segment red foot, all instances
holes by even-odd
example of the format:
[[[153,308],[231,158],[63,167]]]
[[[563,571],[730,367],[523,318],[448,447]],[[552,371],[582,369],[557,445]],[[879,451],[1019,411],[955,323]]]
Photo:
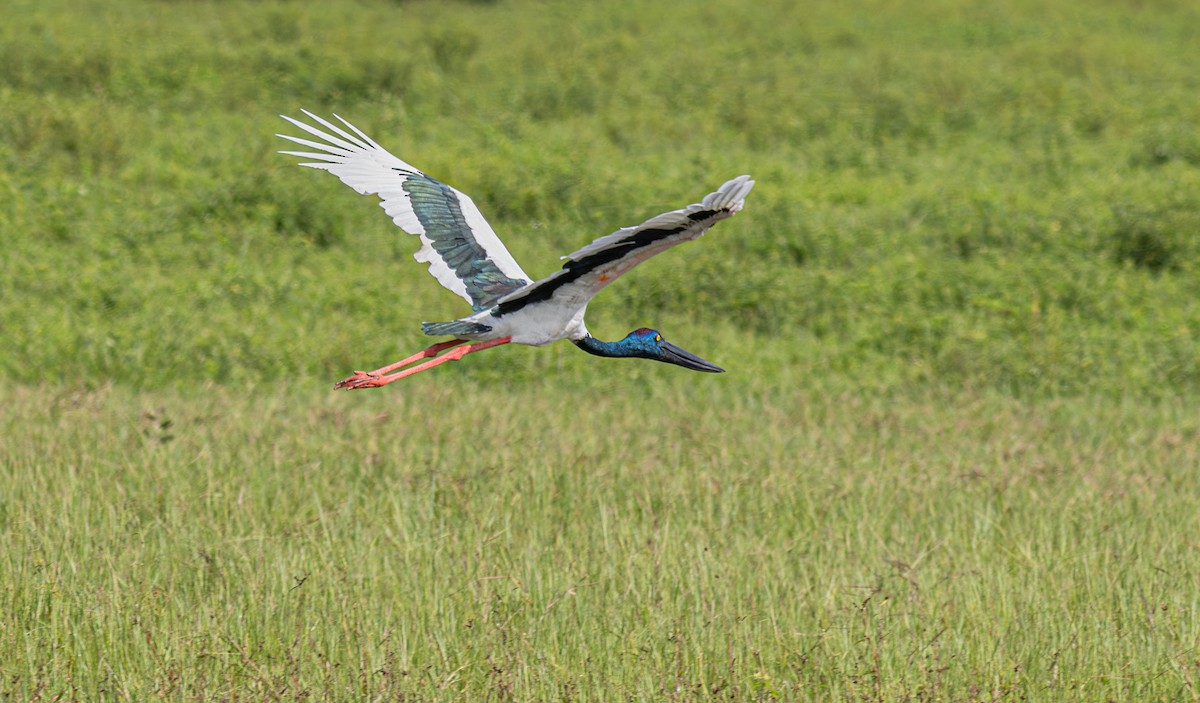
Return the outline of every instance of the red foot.
[[[378,387],[385,384],[379,374],[375,372],[355,371],[354,374],[337,382],[334,387],[336,389],[356,389]]]

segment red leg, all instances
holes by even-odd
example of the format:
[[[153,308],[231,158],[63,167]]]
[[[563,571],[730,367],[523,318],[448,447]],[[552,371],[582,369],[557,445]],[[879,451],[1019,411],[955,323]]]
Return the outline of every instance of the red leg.
[[[358,372],[353,376],[338,382],[334,388],[344,388],[355,389],[379,387],[448,362],[457,360],[470,353],[510,343],[511,336],[498,339],[474,343],[448,352],[441,356],[397,372],[386,375],[380,372],[392,370],[417,359],[433,356],[439,351],[465,342],[465,340],[455,340],[434,345],[402,362],[385,367],[377,372],[366,373]]]
[[[368,379],[376,379],[395,370],[418,360],[430,358],[447,349],[466,343],[468,340],[455,339],[449,341],[436,343],[421,351],[395,363],[370,371],[355,370],[354,374],[339,381],[335,385],[335,389],[347,387],[360,387],[352,384]]]

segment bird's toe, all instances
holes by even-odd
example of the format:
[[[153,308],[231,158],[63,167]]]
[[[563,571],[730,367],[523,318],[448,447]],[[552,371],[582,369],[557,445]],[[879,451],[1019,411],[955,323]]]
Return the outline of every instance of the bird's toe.
[[[369,387],[373,387],[379,380],[379,376],[360,370],[356,370],[352,375],[342,379],[335,384],[335,389],[355,389]]]

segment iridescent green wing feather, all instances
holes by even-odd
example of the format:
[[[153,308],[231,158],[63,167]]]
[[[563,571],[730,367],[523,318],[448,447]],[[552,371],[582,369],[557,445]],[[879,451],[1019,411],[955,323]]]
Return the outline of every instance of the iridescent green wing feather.
[[[305,115],[321,125],[325,130],[285,116],[287,121],[322,141],[316,141],[282,134],[278,136],[317,151],[310,152],[286,151],[281,153],[317,160],[300,165],[329,171],[359,193],[378,195],[386,212],[402,230],[421,237],[422,246],[415,256],[418,261],[429,264],[429,271],[443,286],[467,300],[476,311],[489,308],[501,298],[529,284],[529,279],[504,246],[468,196],[422,172],[388,152],[350,123],[335,115],[347,129],[341,128],[305,110]]]

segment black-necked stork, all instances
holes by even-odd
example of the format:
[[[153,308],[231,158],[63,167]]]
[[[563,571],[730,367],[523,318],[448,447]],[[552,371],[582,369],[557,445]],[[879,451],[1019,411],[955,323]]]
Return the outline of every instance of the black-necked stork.
[[[317,152],[282,151],[289,155],[318,160],[300,165],[329,171],[359,193],[379,195],[382,207],[402,230],[420,237],[422,245],[414,258],[429,265],[429,271],[443,286],[467,300],[476,312],[458,320],[423,324],[424,333],[454,337],[393,364],[369,372],[357,371],[334,386],[350,389],[378,387],[477,351],[509,343],[542,346],[565,338],[595,356],[654,359],[702,372],[723,372],[721,368],[666,341],[658,331],[641,327],[617,342],[601,341],[590,335],[583,320],[588,302],[608,284],[641,262],[673,246],[699,237],[714,224],[737,213],[755,182],[745,175],[730,180],[697,204],[659,215],[637,226],[622,228],[569,255],[563,269],[534,283],[518,265],[468,196],[429,176],[385,150],[355,126],[335,114],[346,130],[305,110],[302,112],[328,131],[283,115],[285,120],[322,141],[277,135]]]

